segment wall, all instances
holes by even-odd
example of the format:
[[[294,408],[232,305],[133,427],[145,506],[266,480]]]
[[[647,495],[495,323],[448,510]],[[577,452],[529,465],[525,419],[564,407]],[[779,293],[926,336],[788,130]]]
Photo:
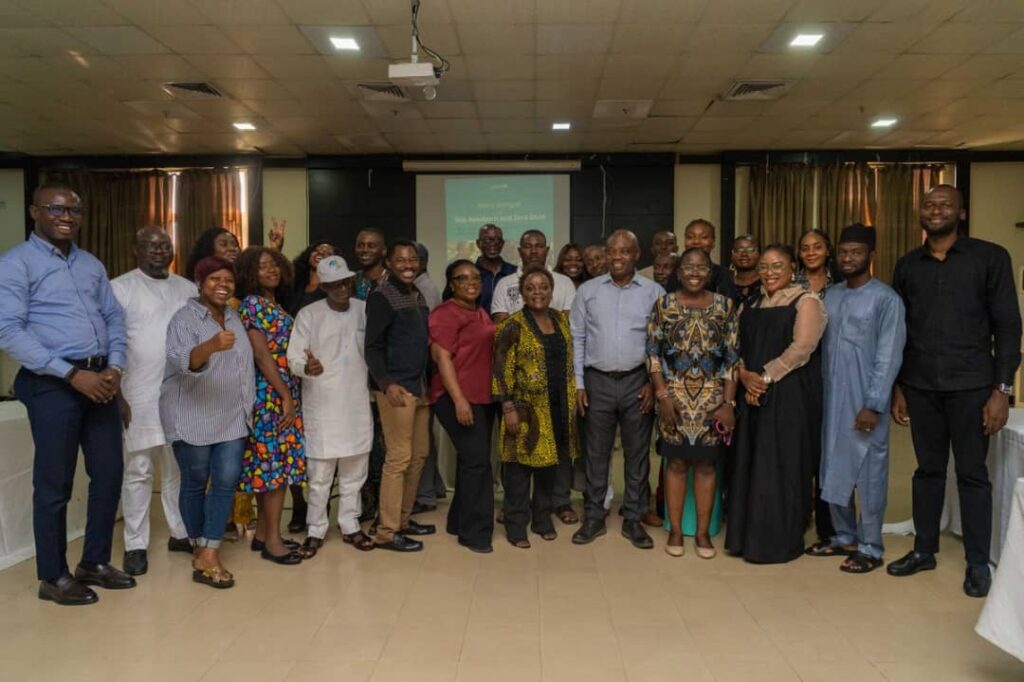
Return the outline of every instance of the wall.
[[[26,218],[26,208],[24,202],[24,172],[20,169],[0,169],[0,253],[25,240]],[[0,351],[0,396],[8,396],[12,394],[12,385],[18,365],[5,354]]]
[[[709,220],[718,227],[721,223],[721,166],[717,164],[686,164],[675,166],[674,183],[674,228],[681,248],[683,244],[683,232],[687,223],[696,218],[703,218]],[[716,242],[716,248],[713,258],[720,263],[720,244]]]
[[[268,236],[275,220],[285,224],[285,241],[283,252],[289,259],[293,259],[309,244],[309,226],[308,171],[303,168],[269,168],[262,171],[262,188],[263,244],[269,244]]]

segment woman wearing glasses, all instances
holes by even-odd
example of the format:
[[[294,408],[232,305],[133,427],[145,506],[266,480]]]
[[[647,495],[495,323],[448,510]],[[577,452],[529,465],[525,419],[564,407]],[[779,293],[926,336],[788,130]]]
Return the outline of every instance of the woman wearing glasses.
[[[455,490],[447,518],[447,533],[458,536],[458,542],[474,552],[491,553],[494,521],[494,503],[490,453],[490,442],[494,416],[491,388],[492,354],[495,326],[486,310],[478,304],[483,284],[481,274],[473,262],[464,259],[452,262],[446,269],[446,281],[452,296],[433,310],[428,319],[431,355],[439,370],[431,382],[430,399],[436,415],[457,449]]]
[[[826,326],[826,312],[819,298],[795,282],[796,257],[790,246],[774,244],[765,248],[758,265],[762,288],[761,298],[740,315],[740,366],[737,373],[745,392],[739,408],[735,465],[731,484],[726,549],[753,563],[783,563],[803,554],[803,538],[812,507],[812,473],[820,456],[821,404],[821,380],[820,357],[815,352]]]
[[[722,456],[723,440],[729,440],[735,424],[736,388],[733,376],[737,360],[737,327],[734,303],[731,299],[704,289],[712,269],[710,258],[701,248],[693,247],[683,253],[677,273],[681,288],[662,297],[655,305],[648,324],[647,361],[659,408],[658,433],[658,451],[668,462],[665,480],[665,499],[670,530],[665,552],[674,557],[684,556],[682,521],[687,485],[688,468],[694,470],[697,525],[695,536],[696,554],[707,560],[716,555],[709,531],[716,486],[716,467]]]

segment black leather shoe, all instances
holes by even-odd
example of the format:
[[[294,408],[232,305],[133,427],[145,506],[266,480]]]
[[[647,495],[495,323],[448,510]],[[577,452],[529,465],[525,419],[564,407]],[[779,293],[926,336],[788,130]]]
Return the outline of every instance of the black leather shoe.
[[[90,588],[66,574],[55,581],[41,581],[38,593],[39,599],[52,601],[60,605],[86,605],[96,603],[99,596]]]
[[[415,552],[423,550],[423,543],[418,541],[409,539],[400,534],[395,534],[390,542],[382,543],[378,542],[374,547],[381,549],[399,552]]]
[[[580,529],[575,532],[572,537],[572,542],[579,545],[588,544],[598,537],[606,534],[606,526],[603,520],[586,519],[583,523]]]
[[[418,523],[414,520],[410,519],[407,527],[400,530],[398,534],[405,536],[413,535],[414,536],[419,536],[432,535],[436,533],[436,526],[433,524],[422,524]]]
[[[625,520],[622,524],[622,529],[621,534],[625,537],[630,540],[634,547],[641,549],[652,549],[654,545],[653,540],[644,528],[641,522]]]
[[[168,539],[167,547],[169,552],[179,552],[193,554],[193,547],[187,538],[176,538],[172,537]]]
[[[888,564],[886,568],[888,574],[893,576],[902,577],[912,575],[920,571],[929,570],[934,570],[937,565],[934,555],[911,551],[901,558]]]
[[[282,565],[296,565],[302,563],[303,557],[296,552],[290,551],[282,555],[275,555],[265,548],[260,551],[260,558]]]
[[[77,581],[89,585],[96,585],[105,589],[127,589],[136,587],[135,579],[123,571],[109,564],[100,564],[88,565],[83,562],[77,566],[74,577]]]
[[[991,573],[988,565],[968,565],[966,571],[963,587],[965,595],[976,598],[983,598],[988,595],[991,584]]]
[[[125,552],[123,562],[124,572],[132,576],[144,575],[148,570],[148,560],[146,550],[131,550]]]
[[[415,502],[413,507],[412,514],[417,514],[434,511],[438,508],[436,504],[428,504],[417,502]]]

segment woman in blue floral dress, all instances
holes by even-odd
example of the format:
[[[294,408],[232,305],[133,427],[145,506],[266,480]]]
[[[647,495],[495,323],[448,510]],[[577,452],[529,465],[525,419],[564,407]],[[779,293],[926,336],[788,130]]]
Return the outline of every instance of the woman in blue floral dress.
[[[243,459],[239,490],[256,494],[259,511],[252,549],[261,552],[262,558],[281,564],[291,565],[301,562],[304,556],[297,543],[283,539],[279,532],[286,491],[289,486],[303,484],[306,478],[299,381],[289,370],[286,357],[293,319],[278,302],[277,293],[290,290],[291,265],[278,251],[261,247],[249,247],[239,256],[236,266],[239,289],[243,296],[239,313],[253,349],[255,364],[256,394],[252,424]]]

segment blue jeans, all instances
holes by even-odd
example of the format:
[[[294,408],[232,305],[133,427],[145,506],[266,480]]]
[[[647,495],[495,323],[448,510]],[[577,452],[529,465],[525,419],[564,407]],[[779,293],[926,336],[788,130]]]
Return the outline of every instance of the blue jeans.
[[[196,546],[214,548],[219,547],[224,534],[225,526],[231,512],[235,493],[239,482],[245,439],[239,439],[203,446],[192,445],[183,441],[175,441],[172,445],[181,473],[181,484],[179,502],[180,509],[190,540]]]

